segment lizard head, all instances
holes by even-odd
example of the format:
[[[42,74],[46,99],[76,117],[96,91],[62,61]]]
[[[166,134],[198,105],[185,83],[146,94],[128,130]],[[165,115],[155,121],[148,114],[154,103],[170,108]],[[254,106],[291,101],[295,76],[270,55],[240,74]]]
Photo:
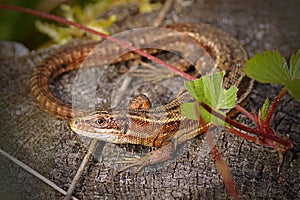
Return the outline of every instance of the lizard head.
[[[84,116],[74,118],[70,120],[70,125],[72,130],[78,134],[83,136],[113,143],[135,143],[139,144],[141,136],[138,132],[143,132],[143,128],[146,129],[146,133],[149,132],[147,124],[150,124],[145,120],[147,117],[147,113],[151,106],[151,102],[146,96],[141,94],[136,96],[129,104],[129,109],[125,109],[121,111],[98,110]]]
[[[84,136],[91,138],[94,138],[99,140],[104,141],[115,143],[120,143],[120,137],[126,134],[127,128],[126,117],[120,112],[115,112],[113,113],[109,111],[96,111],[86,115],[70,119],[70,126],[73,131],[78,134]]]

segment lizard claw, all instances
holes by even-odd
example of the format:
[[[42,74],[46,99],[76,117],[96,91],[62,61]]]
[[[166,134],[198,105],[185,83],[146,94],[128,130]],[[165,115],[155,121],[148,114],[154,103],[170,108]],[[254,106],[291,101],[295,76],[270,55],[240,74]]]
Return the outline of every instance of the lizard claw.
[[[126,170],[135,166],[139,166],[136,171],[137,172],[138,172],[142,169],[147,165],[149,164],[149,161],[147,161],[146,157],[134,156],[135,157],[128,158],[128,157],[121,160],[116,163],[121,164],[127,164],[127,165],[119,170],[119,172],[125,171]]]
[[[172,78],[177,74],[173,72],[168,69],[164,68],[157,67],[154,65],[140,61],[140,63],[142,66],[142,67],[135,69],[129,72],[131,76],[136,77],[142,77],[141,81],[151,83],[158,83],[164,80]],[[158,78],[157,74],[161,74],[160,75]]]
[[[171,156],[175,149],[176,144],[175,143],[174,141],[170,142],[168,140],[168,143],[161,147],[149,153],[145,156],[144,157],[136,156],[129,158],[124,158],[124,159],[117,162],[117,163],[122,164],[128,164],[128,165],[120,169],[120,171],[124,171],[132,167],[137,166],[136,172],[137,172],[144,168],[145,166],[153,164],[156,164],[160,162],[168,160]]]

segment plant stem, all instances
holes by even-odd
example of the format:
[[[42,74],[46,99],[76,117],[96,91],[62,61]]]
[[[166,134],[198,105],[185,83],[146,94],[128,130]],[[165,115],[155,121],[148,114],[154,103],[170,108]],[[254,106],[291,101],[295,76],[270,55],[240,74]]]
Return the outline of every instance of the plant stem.
[[[257,130],[244,125],[237,122],[233,120],[226,116],[224,116],[221,114],[212,109],[211,107],[206,104],[202,102],[199,104],[210,113],[216,117],[220,119],[237,128],[250,133],[255,134],[257,135],[258,131]]]
[[[257,138],[250,136],[239,131],[235,129],[230,127],[225,127],[230,131],[236,135],[244,138],[253,142],[257,142]]]
[[[234,183],[234,181],[230,172],[229,166],[227,164],[222,158],[222,157],[218,150],[213,141],[212,133],[209,130],[206,134],[207,141],[209,146],[211,149],[211,153],[213,156],[215,160],[215,164],[217,168],[217,169],[221,175],[226,188],[230,194],[233,198],[233,199],[237,200],[241,199],[241,198],[237,189]]]
[[[236,105],[236,109],[248,117],[248,118],[256,123],[258,121],[253,117],[254,116],[250,113],[245,109],[241,106],[237,104]]]
[[[260,137],[272,140],[286,147],[291,148],[292,148],[293,145],[290,140],[286,140],[279,137],[278,137],[272,133],[267,133],[257,130],[259,129],[254,129],[237,122],[233,120],[226,116],[225,117],[221,114],[212,109],[211,107],[206,104],[202,102],[199,104],[210,113],[216,117],[237,128],[246,132],[254,134]]]
[[[287,92],[286,87],[283,87],[275,99],[272,105],[266,118],[266,119],[265,123],[268,125],[270,124],[270,121],[273,114],[280,100],[286,92],[286,90]]]

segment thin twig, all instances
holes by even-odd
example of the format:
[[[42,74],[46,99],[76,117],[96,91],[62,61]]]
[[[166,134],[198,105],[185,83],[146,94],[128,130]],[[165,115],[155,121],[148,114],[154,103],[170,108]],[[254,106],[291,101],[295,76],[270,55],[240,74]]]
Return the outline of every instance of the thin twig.
[[[40,174],[36,171],[27,165],[16,158],[7,153],[1,149],[0,150],[0,155],[1,155],[7,158],[25,170],[29,173],[36,177],[42,181],[47,184],[51,187],[58,191],[64,195],[65,195],[68,193],[62,189],[54,183],[45,177]],[[70,196],[69,199],[72,197],[74,200],[78,200],[77,198]]]
[[[90,158],[93,152],[94,152],[98,142],[98,140],[94,139],[93,140],[88,152],[85,156],[74,178],[73,179],[71,184],[68,190],[67,194],[64,199],[65,200],[69,200],[71,195],[74,191],[76,184],[81,176],[85,167],[88,163],[88,161]],[[124,88],[128,86],[131,80],[131,78],[124,80],[122,87],[121,88],[121,92],[123,87]],[[113,102],[115,106],[118,104],[121,99],[122,98],[118,98]],[[158,19],[154,22],[153,26],[157,26],[160,24],[159,19]],[[162,18],[165,16],[165,13],[162,13],[162,14],[158,16]],[[169,8],[166,8],[166,6],[164,6],[164,12],[166,12]],[[171,3],[169,2],[167,7],[172,5],[171,4]],[[121,97],[121,95],[119,95],[117,96]],[[159,23],[157,24],[155,24],[155,23]],[[169,1],[171,0],[167,0]],[[109,39],[108,37],[107,39]]]
[[[90,158],[95,150],[95,149],[97,146],[98,140],[94,139],[93,139],[90,146],[88,151],[84,158],[73,179],[64,199],[64,200],[68,200],[72,197],[71,196],[75,189],[76,184],[80,178],[86,166],[90,159]]]
[[[163,20],[164,20],[165,16],[172,6],[174,0],[167,0],[164,4],[157,17],[156,18],[156,19],[153,24],[153,26],[155,26],[156,27],[161,25]]]

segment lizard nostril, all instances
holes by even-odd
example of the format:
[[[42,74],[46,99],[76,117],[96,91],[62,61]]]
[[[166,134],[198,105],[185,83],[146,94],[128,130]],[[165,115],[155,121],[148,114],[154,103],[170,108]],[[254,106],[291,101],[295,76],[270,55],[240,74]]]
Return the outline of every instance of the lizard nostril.
[[[108,120],[109,123],[113,122],[114,121],[115,121],[113,117],[110,117]]]

